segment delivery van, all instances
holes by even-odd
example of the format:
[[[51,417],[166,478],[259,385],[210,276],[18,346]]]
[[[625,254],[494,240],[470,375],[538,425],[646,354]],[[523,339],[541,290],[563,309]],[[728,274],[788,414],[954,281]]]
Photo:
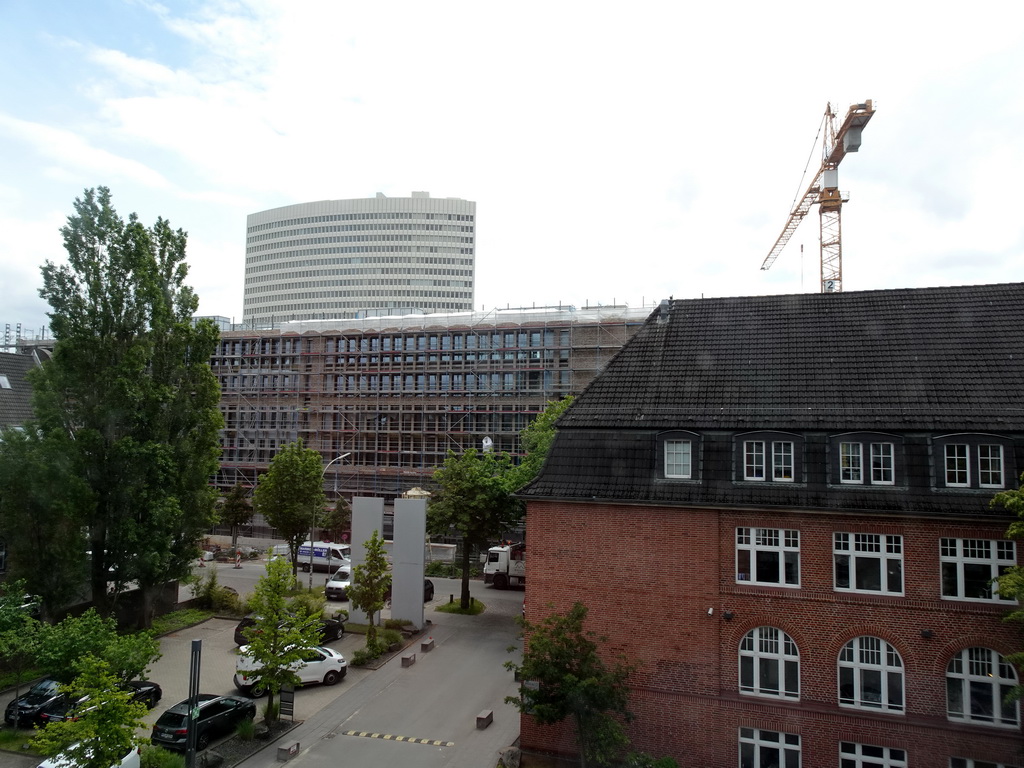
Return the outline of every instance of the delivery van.
[[[297,564],[298,568],[305,572],[309,572],[311,565],[313,570],[332,573],[341,567],[351,567],[351,546],[342,543],[318,541],[312,543],[312,561],[311,563],[310,550],[311,546],[309,541],[305,541],[298,548]],[[288,555],[287,545],[283,545],[283,550],[279,554]],[[279,553],[279,547],[274,547],[275,554]]]

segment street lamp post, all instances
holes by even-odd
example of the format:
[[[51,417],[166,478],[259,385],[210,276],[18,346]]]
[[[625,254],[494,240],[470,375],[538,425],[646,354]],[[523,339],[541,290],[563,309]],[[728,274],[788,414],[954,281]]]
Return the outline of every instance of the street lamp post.
[[[311,593],[313,587],[314,553],[314,544],[316,516],[316,506],[314,505],[312,510],[310,535],[309,560],[309,575],[308,588]],[[323,481],[326,475],[327,470],[334,464],[346,458],[352,454],[348,452],[336,457],[326,464],[322,472],[321,479],[321,489],[322,491]]]

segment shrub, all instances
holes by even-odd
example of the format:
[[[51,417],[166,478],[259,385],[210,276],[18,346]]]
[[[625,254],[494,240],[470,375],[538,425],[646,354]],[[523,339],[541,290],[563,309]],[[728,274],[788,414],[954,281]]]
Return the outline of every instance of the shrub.
[[[185,768],[185,759],[184,755],[169,751],[161,747],[148,745],[142,745],[140,752],[140,764],[141,768]]]
[[[327,601],[322,594],[302,592],[289,599],[289,611],[312,616],[321,616]]]
[[[238,738],[244,741],[250,741],[255,738],[256,726],[253,719],[245,718],[238,723],[235,732]]]
[[[412,621],[408,619],[389,618],[385,620],[383,625],[385,629],[400,630],[405,626],[412,625]]]
[[[402,635],[398,630],[391,628],[385,628],[380,633],[378,642],[385,648],[389,648],[394,645],[402,643]]]
[[[626,758],[622,768],[679,768],[677,761],[673,758],[669,757],[655,758],[645,753],[630,753]]]
[[[356,650],[351,659],[351,664],[354,666],[362,666],[375,659],[380,655],[372,653],[369,648],[364,647]]]
[[[430,576],[444,578],[457,578],[461,577],[461,568],[452,563],[441,561],[432,561],[425,566],[425,575]]]

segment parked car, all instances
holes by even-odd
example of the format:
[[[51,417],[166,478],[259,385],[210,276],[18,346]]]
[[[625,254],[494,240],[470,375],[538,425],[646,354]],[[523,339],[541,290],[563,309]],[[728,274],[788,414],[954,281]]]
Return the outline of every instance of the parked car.
[[[211,694],[198,694],[198,717],[195,721],[196,735],[196,748],[202,750],[209,746],[211,740],[232,733],[241,721],[254,719],[256,714],[256,704],[252,699],[239,696],[223,696]],[[186,747],[189,700],[185,699],[164,712],[154,724],[151,735],[150,743],[175,751],[184,751]]]
[[[82,764],[73,758],[66,752],[54,756],[46,759],[37,766],[37,768],[78,768]],[[141,762],[140,751],[138,747],[133,747],[129,753],[118,763],[110,768],[140,768]]]
[[[339,639],[344,633],[344,624],[342,620],[335,618],[327,618],[321,617],[320,638],[321,643],[331,642]],[[242,632],[247,628],[254,626],[259,618],[257,614],[248,614],[236,626],[234,633],[234,640],[237,646],[246,645],[249,641]]]
[[[294,662],[290,668],[299,676],[301,685],[320,683],[326,685],[334,685],[346,676],[347,670],[347,662],[342,654],[330,648],[322,647],[314,647],[304,651],[301,660]],[[240,648],[233,684],[242,692],[255,698],[260,698],[267,693],[266,687],[261,684],[258,664],[248,653],[248,646]]]
[[[39,719],[41,725],[68,719],[77,719],[81,714],[90,709],[89,702],[89,696],[84,696],[73,702],[67,694],[61,694],[40,712]],[[158,683],[151,681],[132,681],[119,684],[119,688],[131,694],[130,702],[143,704],[149,709],[153,709],[159,702],[162,696],[162,690]]]
[[[434,586],[431,580],[425,578],[424,583],[424,602],[430,602],[434,597]],[[389,583],[385,596],[385,600],[386,604],[390,605],[392,597],[392,587]]]
[[[347,566],[339,569],[327,580],[325,587],[325,595],[328,600],[346,600],[348,589],[351,583],[351,571]]]
[[[61,683],[52,679],[44,679],[33,686],[27,693],[11,702],[7,707],[5,713],[5,723],[18,728],[28,728],[42,723],[40,715],[53,701],[64,695],[60,690]]]

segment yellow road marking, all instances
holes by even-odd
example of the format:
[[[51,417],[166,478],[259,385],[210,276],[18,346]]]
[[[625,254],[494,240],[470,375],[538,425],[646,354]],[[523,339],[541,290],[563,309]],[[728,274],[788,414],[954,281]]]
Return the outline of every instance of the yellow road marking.
[[[345,731],[344,735],[399,741],[410,743],[424,744],[428,745],[449,747],[454,746],[454,742],[401,736],[361,731]]]

